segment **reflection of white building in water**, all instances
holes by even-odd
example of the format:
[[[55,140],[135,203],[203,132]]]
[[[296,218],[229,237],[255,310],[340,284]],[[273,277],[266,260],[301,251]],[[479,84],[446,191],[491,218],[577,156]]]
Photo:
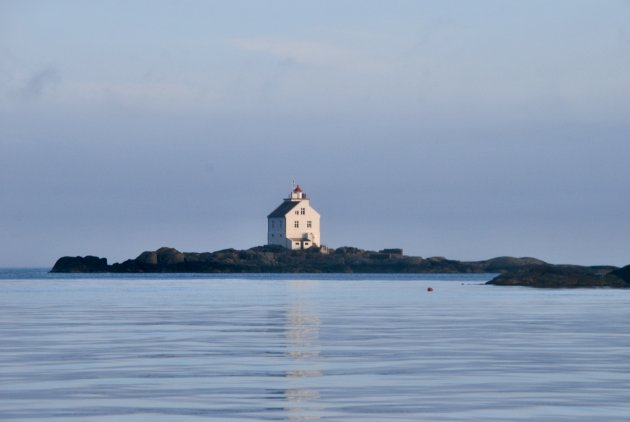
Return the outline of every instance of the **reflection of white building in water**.
[[[273,212],[268,215],[268,245],[279,245],[289,249],[307,249],[313,246],[320,246],[320,214],[310,205],[310,201],[298,184],[286,199]]]
[[[287,402],[285,408],[288,420],[319,420],[322,409],[319,402],[320,394],[315,380],[322,375],[317,363],[320,353],[320,320],[317,310],[309,300],[310,293],[318,288],[318,281],[291,281],[288,286],[291,298],[286,311],[286,336],[287,356],[291,358],[293,368],[286,371],[287,388],[284,393]]]

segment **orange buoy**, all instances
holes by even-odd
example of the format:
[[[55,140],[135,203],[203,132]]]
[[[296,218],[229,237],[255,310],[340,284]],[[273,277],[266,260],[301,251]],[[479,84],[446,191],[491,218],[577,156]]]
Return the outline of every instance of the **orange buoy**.
[[[427,290],[427,292],[433,292],[433,288],[432,287],[428,287]]]

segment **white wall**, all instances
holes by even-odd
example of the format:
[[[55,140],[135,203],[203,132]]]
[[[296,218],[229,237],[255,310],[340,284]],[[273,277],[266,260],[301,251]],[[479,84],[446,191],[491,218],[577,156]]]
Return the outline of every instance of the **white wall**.
[[[302,238],[307,234],[314,244],[320,245],[320,215],[310,205],[310,201],[307,199],[300,201],[298,205],[286,215],[286,238]],[[307,227],[309,220],[311,223],[311,228]],[[295,222],[298,222],[299,227],[295,228]],[[301,212],[303,208],[304,213]],[[294,244],[292,248],[296,247]]]

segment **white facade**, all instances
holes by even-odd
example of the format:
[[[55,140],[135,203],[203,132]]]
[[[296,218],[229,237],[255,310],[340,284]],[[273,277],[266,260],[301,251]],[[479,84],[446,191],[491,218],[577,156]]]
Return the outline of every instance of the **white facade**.
[[[310,205],[310,201],[298,185],[291,193],[289,197],[268,216],[268,245],[279,245],[289,249],[305,249],[315,246],[320,246],[320,214]]]

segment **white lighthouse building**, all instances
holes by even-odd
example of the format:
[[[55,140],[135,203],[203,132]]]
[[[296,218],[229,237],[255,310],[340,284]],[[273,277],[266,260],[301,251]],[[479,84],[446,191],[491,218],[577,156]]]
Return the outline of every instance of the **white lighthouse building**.
[[[298,184],[293,190],[288,198],[284,199],[283,203],[276,208],[273,212],[268,215],[268,245],[279,245],[289,249],[305,249],[315,246],[320,246],[320,215],[315,209],[311,207],[309,199]]]

